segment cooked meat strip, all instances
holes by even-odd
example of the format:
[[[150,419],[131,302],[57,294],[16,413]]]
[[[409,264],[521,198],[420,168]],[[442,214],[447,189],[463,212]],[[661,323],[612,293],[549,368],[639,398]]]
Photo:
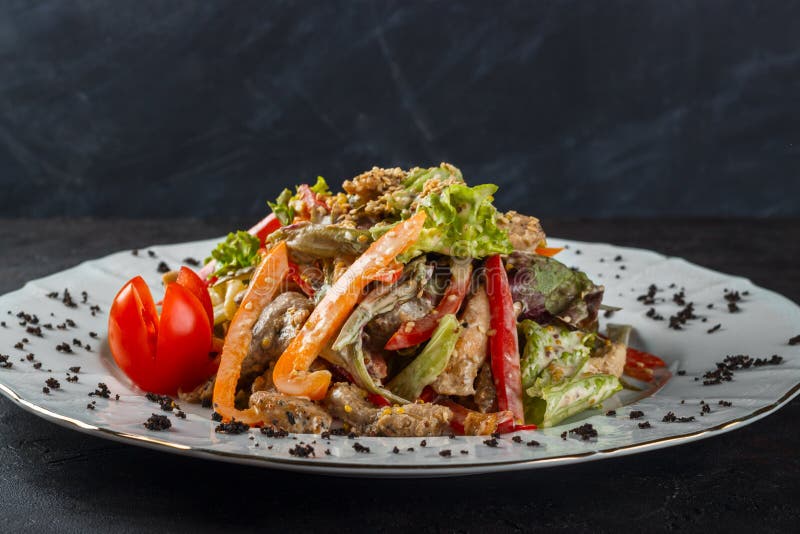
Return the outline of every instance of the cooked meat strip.
[[[214,375],[205,382],[196,387],[192,391],[186,392],[178,391],[178,396],[181,401],[189,403],[201,403],[204,401],[210,401],[213,397],[213,392],[216,375]]]
[[[270,362],[278,358],[301,328],[313,308],[313,303],[299,292],[286,292],[281,294],[265,307],[253,328],[253,335],[248,355],[243,362],[239,386],[246,387],[256,377],[264,373]]]
[[[443,435],[449,431],[450,427],[449,423],[453,415],[450,409],[444,406],[427,403],[417,403],[391,408],[385,408],[380,411],[377,419],[368,429],[368,434],[391,437],[418,437]]]
[[[376,408],[366,400],[366,392],[354,385],[341,382],[331,386],[326,399],[326,405],[331,414],[343,420],[361,434],[394,437],[419,437],[444,435],[449,429],[449,423],[452,418],[452,413],[449,408],[440,405],[415,403],[402,406]]]
[[[482,413],[471,411],[466,417],[464,423],[464,431],[465,435],[489,435],[495,432],[502,415],[509,412],[502,412]]]
[[[467,302],[460,322],[466,325],[458,339],[445,369],[431,385],[438,394],[463,396],[475,394],[474,382],[481,366],[486,359],[487,353],[488,337],[487,333],[490,329],[490,313],[488,296],[484,287],[480,286]]]
[[[332,415],[352,426],[357,433],[365,433],[365,429],[375,420],[378,410],[373,404],[366,400],[367,392],[355,385],[345,382],[339,382],[332,385],[329,390],[325,402],[325,406]]]
[[[475,383],[475,391],[474,400],[480,412],[486,413],[496,411],[496,391],[490,364],[487,360],[481,367]]]
[[[609,340],[598,340],[587,365],[586,372],[593,374],[610,374],[619,377],[622,375],[626,360],[627,346],[621,343],[612,342]]]
[[[324,409],[312,401],[299,397],[286,396],[276,391],[257,391],[250,396],[250,404],[265,423],[270,424],[280,429],[296,433],[320,433],[330,428],[332,418]]]
[[[497,226],[508,233],[512,245],[516,251],[523,251],[533,253],[537,247],[543,246],[545,239],[545,235],[540,223],[537,218],[520,214],[515,211],[510,211],[497,217]]]

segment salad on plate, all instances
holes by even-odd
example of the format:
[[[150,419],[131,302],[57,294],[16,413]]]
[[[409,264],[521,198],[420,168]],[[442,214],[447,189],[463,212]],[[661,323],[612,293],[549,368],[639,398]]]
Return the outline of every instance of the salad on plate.
[[[665,365],[658,357],[626,347],[630,327],[609,325],[605,335],[598,333],[598,311],[603,308],[603,287],[555,259],[561,249],[549,247],[538,219],[512,211],[502,214],[494,205],[495,184],[468,185],[458,168],[445,163],[432,168],[374,168],[342,183],[343,192],[333,193],[324,179],[285,190],[269,206],[272,212],[249,230],[231,233],[215,247],[198,273],[186,267],[164,274],[165,295],[158,305],[141,276],[130,280],[116,296],[109,316],[109,343],[116,363],[140,389],[211,406],[217,419],[232,425],[266,426],[282,432],[315,433],[341,431],[378,436],[484,435],[553,426],[574,415],[599,406],[629,383],[653,380],[654,371]]]

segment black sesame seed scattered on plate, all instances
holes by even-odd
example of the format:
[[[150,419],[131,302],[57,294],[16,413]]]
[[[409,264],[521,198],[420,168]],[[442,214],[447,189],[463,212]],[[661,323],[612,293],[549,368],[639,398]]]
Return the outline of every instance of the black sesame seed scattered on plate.
[[[175,416],[182,419],[186,419],[186,414],[185,412],[181,410],[177,410],[175,413]]]
[[[148,250],[147,253],[149,257],[154,258],[156,257],[156,253],[152,250]]]
[[[675,422],[682,423],[695,422],[695,416],[689,416],[679,417],[674,414],[675,413],[670,411],[662,418],[662,422],[669,423],[673,423]]]
[[[162,261],[158,264],[157,268],[157,272],[162,273],[166,273],[170,272],[170,268],[166,262]]]
[[[487,446],[493,448],[495,448],[499,446],[499,441],[495,438],[491,438],[493,439],[484,440],[483,443]]]
[[[46,386],[45,385],[42,389],[42,392],[46,394],[49,394],[50,392],[50,388]]]
[[[214,411],[211,415],[211,420],[216,422],[220,422],[222,421],[222,417],[218,412]],[[262,429],[262,433],[264,431],[263,427]]]
[[[315,456],[315,452],[313,446],[309,445],[305,445],[297,444],[293,448],[289,449],[289,454],[297,457],[304,458],[312,456]]]
[[[677,373],[678,376],[684,376],[686,375],[686,371],[681,369],[682,370],[678,370]]]
[[[512,439],[513,442],[518,443],[522,443],[522,441],[523,441],[521,436],[513,436]]]
[[[722,324],[718,323],[711,328],[706,331],[708,332],[706,333],[711,334],[720,330],[721,329],[721,325]]]
[[[162,410],[170,412],[174,409],[178,409],[180,408],[174,400],[170,397],[165,395],[161,395],[150,392],[147,392],[145,396],[147,400],[159,404]]]
[[[427,441],[422,439],[419,445],[424,448],[425,447],[427,446]]]
[[[60,384],[58,380],[52,377],[49,377],[45,382],[46,385],[51,389],[60,389]]]
[[[79,373],[81,369],[81,367],[79,366],[73,366],[69,368],[69,371],[73,373]]]
[[[159,431],[168,430],[172,426],[171,422],[168,417],[164,415],[152,414],[143,424],[148,430],[155,431]]]
[[[451,457],[452,455],[452,451],[448,449],[440,450],[438,454],[442,457]]]
[[[800,335],[797,335],[789,339],[788,343],[791,347],[792,346],[800,344]]]
[[[468,455],[469,453],[469,451],[467,450],[460,450],[460,454],[464,455]]]
[[[594,429],[593,425],[587,423],[580,426],[569,430],[569,434],[578,436],[581,440],[586,441],[593,439],[598,437],[598,433],[596,429]]]
[[[717,362],[715,370],[706,372],[703,376],[703,385],[717,385],[723,382],[733,380],[734,372],[752,367],[759,367],[767,365],[778,365],[784,362],[782,357],[778,355],[774,355],[770,358],[758,358],[754,359],[748,355],[741,355],[729,355],[721,362]]]
[[[323,431],[322,433],[321,431],[320,437],[323,439],[330,439],[331,434],[330,431]]]
[[[138,256],[139,254],[139,250],[137,249],[133,249],[131,252],[132,255],[134,256]]]
[[[93,410],[95,409],[95,405],[91,403],[88,403],[86,406],[87,409]]]
[[[613,417],[616,416],[616,411],[614,410],[609,410],[604,414],[609,417]]]
[[[407,452],[413,452],[416,450],[412,447],[408,447],[410,448],[407,448]]]
[[[566,440],[567,438],[567,432],[565,431],[561,433],[560,436],[562,440]]]
[[[703,403],[701,409],[701,416],[702,416],[708,413],[711,413],[711,409],[709,404]]]
[[[233,420],[226,423],[225,422],[221,423],[215,427],[215,432],[223,434],[241,434],[249,431],[250,427],[249,425],[245,423],[240,421]]]
[[[184,263],[191,266],[196,267],[200,265],[200,261],[196,259],[191,257],[188,257],[183,259],[183,263]]]
[[[644,422],[638,423],[638,427],[641,429],[646,429],[651,428],[651,425],[648,420]]]
[[[529,447],[536,447],[540,446],[540,443],[538,441],[534,440],[530,440],[525,444]]]
[[[370,448],[363,445],[358,442],[354,442],[352,446],[355,451],[359,453],[370,453]]]
[[[110,390],[106,384],[102,382],[99,382],[96,389],[88,394],[88,396],[93,397],[95,396],[107,399],[109,399],[111,394]]]
[[[400,449],[396,446],[394,446],[392,450],[392,451],[394,454],[398,454],[400,453]]]
[[[639,410],[634,410],[629,413],[629,418],[632,419],[638,419],[644,416],[644,412],[643,412]]]
[[[721,406],[726,407],[730,407],[732,406],[732,402],[723,400],[721,400],[717,403]]]
[[[260,430],[261,433],[270,438],[285,438],[289,435],[288,431],[270,426],[266,427],[262,427]]]

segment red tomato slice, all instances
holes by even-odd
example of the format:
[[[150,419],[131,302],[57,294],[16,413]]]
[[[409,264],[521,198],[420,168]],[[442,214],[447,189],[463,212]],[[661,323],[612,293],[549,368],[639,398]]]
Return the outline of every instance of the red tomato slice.
[[[158,383],[162,391],[174,391],[179,388],[185,391],[192,389],[208,377],[207,372],[210,359],[209,354],[211,347],[211,328],[205,311],[201,303],[189,290],[178,284],[168,284],[166,292],[159,327],[156,356]]]
[[[125,284],[113,301],[109,315],[109,344],[115,360],[122,371],[142,389],[157,393],[174,394],[178,389],[189,390],[199,384],[215,372],[218,361],[210,358],[211,342],[211,326],[206,310],[201,302],[189,289],[177,283],[169,284],[165,294],[162,314],[160,320],[150,291],[141,277],[136,277]]]
[[[209,293],[206,285],[200,277],[193,271],[187,267],[181,266],[176,283],[184,287],[198,299],[205,311],[209,320],[209,324],[213,326],[214,319],[213,312],[213,308]]]
[[[137,384],[146,390],[149,383],[148,378],[154,372],[158,330],[158,317],[152,296],[142,277],[135,277],[123,286],[113,301],[109,314],[109,342],[114,358],[121,370]]]

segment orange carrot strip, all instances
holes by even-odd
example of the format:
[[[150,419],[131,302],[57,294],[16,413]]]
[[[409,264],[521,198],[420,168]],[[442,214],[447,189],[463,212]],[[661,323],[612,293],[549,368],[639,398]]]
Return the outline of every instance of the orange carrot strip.
[[[267,254],[256,269],[243,299],[230,324],[222,350],[221,359],[215,383],[213,398],[214,409],[227,421],[234,419],[249,424],[261,423],[261,419],[253,409],[237,410],[234,406],[234,400],[243,362],[248,353],[252,338],[252,329],[264,308],[275,298],[288,271],[288,254],[285,242],[280,242]]]
[[[273,371],[273,381],[278,390],[285,394],[319,400],[325,396],[331,379],[330,371],[317,371],[309,373],[309,368],[319,354],[341,327],[358,301],[364,288],[375,278],[376,274],[394,261],[396,256],[404,251],[417,240],[425,220],[425,212],[421,212],[400,223],[373,243],[327,291],[302,328],[278,360]]]

